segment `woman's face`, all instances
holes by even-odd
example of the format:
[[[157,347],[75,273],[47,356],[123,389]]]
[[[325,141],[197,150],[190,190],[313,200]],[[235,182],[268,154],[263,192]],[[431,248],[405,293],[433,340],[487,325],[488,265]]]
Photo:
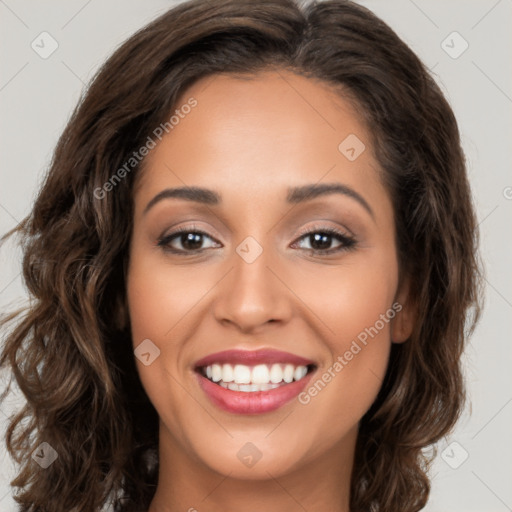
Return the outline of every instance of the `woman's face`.
[[[196,82],[179,100],[173,126],[146,158],[142,178],[135,192],[134,232],[131,240],[127,295],[136,361],[141,381],[161,420],[160,450],[169,459],[245,479],[276,477],[321,460],[332,466],[351,460],[359,421],[376,397],[386,371],[391,342],[403,342],[410,332],[406,323],[405,294],[399,289],[392,200],[380,180],[368,133],[349,103],[323,84],[283,71],[262,73],[248,80],[221,74]],[[191,186],[212,191],[190,196],[161,192]],[[260,359],[243,358],[259,350],[280,351],[287,354],[264,353]],[[208,356],[210,369],[197,370],[198,362]],[[242,386],[249,381],[257,387],[235,389],[233,378]],[[199,374],[204,371],[224,387]],[[224,355],[214,355],[227,350],[243,351]],[[327,194],[326,185],[339,186]]]

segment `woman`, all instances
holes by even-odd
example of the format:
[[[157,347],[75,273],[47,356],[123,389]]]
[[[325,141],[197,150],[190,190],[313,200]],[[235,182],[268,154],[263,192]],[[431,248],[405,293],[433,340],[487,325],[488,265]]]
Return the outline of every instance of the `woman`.
[[[6,446],[21,468],[12,485],[21,489],[16,498],[23,510],[92,511],[112,503],[115,511],[246,510],[420,511],[429,495],[428,457],[422,452],[450,431],[462,410],[464,391],[459,358],[479,312],[476,224],[456,121],[446,100],[422,63],[391,29],[365,8],[344,0],[299,5],[291,0],[245,1],[196,0],[175,7],[131,37],[100,69],[65,129],[32,212],[14,231],[24,240],[23,277],[34,299],[25,311],[3,318],[4,325],[19,319],[5,339],[0,364],[10,368],[28,404],[9,424]]]

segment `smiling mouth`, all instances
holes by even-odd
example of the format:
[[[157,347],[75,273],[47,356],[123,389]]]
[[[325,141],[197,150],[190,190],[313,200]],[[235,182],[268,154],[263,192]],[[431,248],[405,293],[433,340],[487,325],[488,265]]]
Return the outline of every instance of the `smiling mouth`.
[[[249,392],[256,392],[267,391],[281,387],[301,380],[316,369],[316,365],[312,364],[306,365],[296,365],[288,363],[258,364],[256,365],[230,364],[215,364],[198,367],[194,370],[213,383],[226,389],[234,391]]]

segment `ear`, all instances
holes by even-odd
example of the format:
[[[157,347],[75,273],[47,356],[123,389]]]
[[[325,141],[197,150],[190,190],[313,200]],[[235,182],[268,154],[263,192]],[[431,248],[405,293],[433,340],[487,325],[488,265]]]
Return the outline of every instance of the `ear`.
[[[409,276],[402,278],[399,285],[393,306],[397,313],[391,322],[391,341],[394,343],[402,343],[407,341],[412,334],[417,316],[417,311],[415,303],[411,294],[411,280]]]

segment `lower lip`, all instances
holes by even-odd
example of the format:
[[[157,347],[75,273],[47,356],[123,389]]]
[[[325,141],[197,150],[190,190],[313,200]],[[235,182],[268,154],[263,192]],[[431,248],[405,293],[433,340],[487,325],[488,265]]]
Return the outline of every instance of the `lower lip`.
[[[279,387],[271,390],[255,392],[245,392],[229,390],[219,385],[214,383],[199,373],[195,372],[199,381],[199,385],[214,404],[225,411],[238,414],[259,414],[274,411],[297,397],[306,386],[315,371],[311,371],[302,379]]]

